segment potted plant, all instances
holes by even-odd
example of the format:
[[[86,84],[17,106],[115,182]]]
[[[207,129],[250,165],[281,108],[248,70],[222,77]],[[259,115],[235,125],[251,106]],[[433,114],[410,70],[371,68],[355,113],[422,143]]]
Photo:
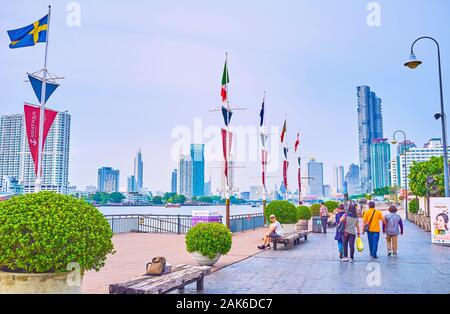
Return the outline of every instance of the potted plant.
[[[298,216],[297,209],[295,205],[287,201],[277,200],[278,201],[273,201],[268,204],[265,209],[264,213],[266,217],[266,221],[270,221],[269,220],[270,215],[275,215],[277,219],[282,225],[285,232],[291,232],[295,230],[295,225],[298,221]]]
[[[419,203],[417,199],[410,200],[408,208],[409,214],[410,219],[413,223],[418,224],[417,220],[418,216],[417,214],[419,210]]]
[[[195,261],[202,266],[212,266],[220,259],[221,255],[225,255],[230,251],[232,243],[232,237],[231,233],[226,226],[221,223],[199,223],[188,231],[185,238],[186,248],[189,253],[191,253]]]
[[[82,200],[52,192],[42,192],[15,197],[0,204],[0,293],[79,293],[81,289],[81,281],[84,272],[91,269],[98,270],[104,266],[107,255],[113,253],[112,232],[108,223],[101,212],[93,206]]]
[[[309,207],[305,206],[299,206],[297,207],[298,217],[298,221],[299,219],[297,226],[298,227],[297,231],[303,231],[308,230],[308,223],[312,216],[312,213]]]

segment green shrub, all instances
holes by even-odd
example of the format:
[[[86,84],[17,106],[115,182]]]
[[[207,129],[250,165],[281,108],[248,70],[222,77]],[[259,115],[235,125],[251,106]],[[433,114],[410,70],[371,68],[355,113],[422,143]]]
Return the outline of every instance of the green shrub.
[[[9,200],[0,203],[0,264],[4,269],[16,272],[39,273],[67,271],[68,264],[72,262],[78,263],[82,272],[93,269],[98,270],[104,266],[107,254],[113,253],[112,232],[107,221],[98,209],[82,200],[52,192],[40,192],[40,193],[17,196]]]
[[[320,206],[322,205],[318,204],[313,204],[310,208],[313,216],[320,216]]]
[[[312,216],[312,213],[309,207],[305,206],[298,206],[297,209],[298,216],[298,220],[310,220]]]
[[[339,202],[333,201],[328,201],[324,203],[328,210],[328,212],[332,213],[339,205]]]
[[[295,205],[287,201],[277,200],[278,201],[273,201],[268,204],[265,209],[265,215],[268,222],[271,214],[275,215],[277,219],[280,223],[291,224],[297,223],[298,219],[298,215],[297,210]]]
[[[414,199],[409,202],[408,211],[415,214],[419,211],[419,203],[417,199]]]
[[[221,223],[199,223],[188,231],[185,238],[186,248],[189,253],[198,252],[212,259],[219,253],[223,255],[228,253],[230,251],[232,243],[232,237],[231,233],[226,226]]]

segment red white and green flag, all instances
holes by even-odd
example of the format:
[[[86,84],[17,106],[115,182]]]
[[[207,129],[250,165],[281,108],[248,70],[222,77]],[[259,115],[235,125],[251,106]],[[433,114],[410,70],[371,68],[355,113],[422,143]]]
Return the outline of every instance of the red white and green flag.
[[[222,102],[227,102],[228,100],[228,85],[230,81],[229,78],[229,76],[227,64],[227,59],[225,62],[222,79],[221,94]]]

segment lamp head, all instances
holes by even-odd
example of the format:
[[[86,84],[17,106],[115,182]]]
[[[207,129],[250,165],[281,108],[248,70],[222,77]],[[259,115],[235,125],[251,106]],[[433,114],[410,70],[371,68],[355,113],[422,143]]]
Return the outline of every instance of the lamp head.
[[[397,142],[394,138],[391,142],[392,145],[394,145],[398,144],[398,140]]]
[[[438,120],[443,116],[439,113],[436,113],[434,116],[435,119]]]
[[[414,53],[411,53],[410,58],[404,65],[409,68],[411,69],[415,69],[416,68],[423,63],[419,60],[418,61]]]

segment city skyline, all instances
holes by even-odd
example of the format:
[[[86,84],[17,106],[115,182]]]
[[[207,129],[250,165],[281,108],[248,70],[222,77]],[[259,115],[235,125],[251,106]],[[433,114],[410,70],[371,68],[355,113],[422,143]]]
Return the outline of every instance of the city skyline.
[[[257,124],[262,92],[267,91],[266,109],[269,125],[281,126],[285,114],[289,115],[288,141],[293,142],[297,129],[301,132],[301,155],[306,159],[313,155],[324,164],[324,184],[332,184],[333,166],[337,157],[345,168],[358,161],[357,117],[354,92],[356,86],[369,85],[383,100],[385,137],[389,137],[398,128],[406,130],[409,138],[420,146],[432,137],[440,137],[440,126],[432,116],[438,109],[438,96],[436,82],[432,78],[436,76],[435,51],[424,43],[416,48],[424,63],[420,70],[411,73],[401,65],[408,58],[411,41],[421,35],[428,34],[439,38],[443,53],[450,51],[450,31],[444,26],[450,5],[444,1],[429,3],[414,1],[379,2],[382,10],[381,27],[367,26],[367,1],[337,4],[331,1],[291,2],[284,8],[268,2],[229,3],[218,6],[207,2],[142,4],[139,12],[131,6],[108,2],[93,4],[80,0],[82,14],[81,27],[69,27],[66,22],[67,14],[64,5],[53,3],[50,71],[66,76],[64,88],[55,92],[49,106],[59,111],[70,110],[72,117],[71,148],[69,176],[70,184],[83,188],[96,182],[96,170],[103,165],[109,165],[125,174],[134,173],[128,156],[139,146],[145,153],[144,185],[151,190],[170,190],[169,173],[178,163],[170,158],[172,129],[179,125],[193,129],[193,118],[201,117],[205,126],[220,125],[219,117],[207,111],[220,102],[218,92],[224,53],[229,52],[231,100],[248,107],[246,111],[236,113],[234,123],[241,125]],[[1,115],[20,113],[23,102],[35,99],[28,85],[24,83],[25,72],[39,69],[42,65],[43,46],[10,52],[6,36],[0,39],[0,58],[7,61],[0,76],[0,91],[2,95]],[[17,1],[0,11],[5,30],[44,15],[48,3],[43,1]],[[236,175],[236,185],[244,190],[258,183],[252,178],[259,173],[259,162],[248,162]],[[223,8],[236,23],[222,35],[219,17]],[[445,94],[449,93],[446,74],[450,72],[448,63],[444,57],[443,64]],[[275,177],[267,185],[272,186],[281,180],[281,168],[268,174]],[[213,170],[212,192],[220,185],[219,170]],[[146,42],[137,52],[127,47],[137,41]],[[133,78],[119,84],[115,75],[119,75]],[[289,182],[296,182],[295,171],[290,168]],[[122,175],[120,185],[121,189],[126,189],[126,175]],[[167,117],[159,121],[148,123],[149,117]],[[329,57],[330,52],[322,46],[333,47],[333,61]],[[93,71],[99,77],[95,79],[84,75]],[[326,136],[317,130],[328,125]],[[117,18],[123,14],[131,18],[124,20]],[[97,49],[99,37],[104,49]],[[415,19],[417,23],[408,23],[407,17]],[[269,20],[271,26],[265,26],[262,20]],[[205,171],[209,172],[211,165],[206,164]],[[159,18],[165,14],[167,21]]]

